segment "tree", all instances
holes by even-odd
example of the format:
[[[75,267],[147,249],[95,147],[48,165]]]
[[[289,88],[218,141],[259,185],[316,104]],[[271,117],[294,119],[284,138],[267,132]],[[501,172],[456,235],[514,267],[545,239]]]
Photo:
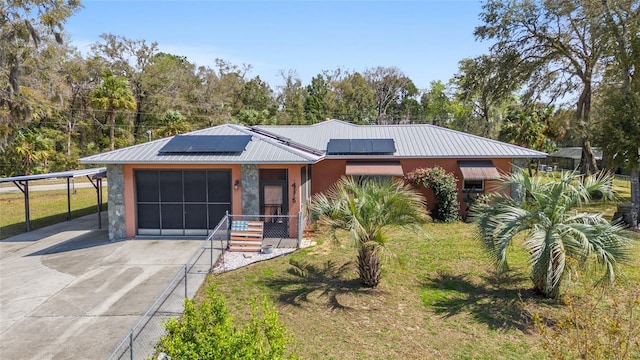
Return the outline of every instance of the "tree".
[[[640,82],[637,76],[637,72],[640,67],[640,4],[636,1],[623,0],[615,1],[601,0],[604,8],[603,16],[606,27],[615,44],[612,51],[612,62],[609,67],[612,72],[610,84],[605,86],[604,115],[606,119],[602,125],[603,145],[605,154],[610,163],[630,170],[632,212],[632,228],[637,231],[640,214]]]
[[[106,33],[101,35],[102,41],[92,44],[91,48],[95,55],[99,56],[105,60],[108,68],[112,70],[117,76],[122,76],[127,79],[135,99],[136,109],[133,125],[133,136],[139,136],[139,129],[143,123],[143,119],[147,102],[148,93],[144,87],[143,80],[145,68],[149,65],[152,60],[157,53],[157,43],[153,42],[149,44],[144,40],[133,40],[126,37]]]
[[[528,105],[513,105],[507,110],[507,114],[500,129],[499,138],[502,141],[528,148],[541,151],[549,151],[554,149],[546,149],[550,144],[546,135],[547,129],[547,123],[553,111],[553,107]],[[532,175],[532,166],[534,163],[537,170],[539,163],[539,159],[528,159],[529,166],[528,167],[529,175]]]
[[[457,96],[461,102],[471,107],[473,116],[468,118],[467,121],[480,121],[478,135],[494,138],[499,127],[500,121],[504,105],[512,100],[513,93],[521,86],[522,81],[518,74],[513,69],[517,65],[518,55],[511,51],[504,51],[500,53],[480,56],[472,59],[467,58],[460,61],[458,73],[454,77],[454,82],[457,87]]]
[[[548,297],[557,298],[560,294],[562,281],[571,268],[585,264],[590,257],[595,257],[597,261],[605,270],[601,280],[606,283],[612,283],[619,270],[619,264],[629,256],[629,240],[623,236],[621,226],[612,224],[600,214],[591,214],[578,211],[579,207],[590,200],[595,193],[606,198],[612,198],[612,175],[603,173],[583,178],[575,172],[567,172],[562,174],[560,179],[545,183],[539,178],[531,178],[526,171],[513,173],[502,180],[505,190],[516,187],[520,191],[512,197],[502,194],[495,194],[486,202],[476,202],[472,208],[472,215],[475,219],[480,239],[498,269],[508,270],[507,251],[515,239],[524,234],[523,244],[529,255],[529,262],[531,266],[531,276],[535,290]]]
[[[411,80],[406,76],[396,67],[378,67],[369,69],[364,72],[364,77],[372,90],[375,98],[376,118],[377,124],[386,124],[392,122],[389,118],[388,110],[392,105],[401,103],[403,99],[417,94],[417,89]]]
[[[297,72],[290,70],[286,72],[281,70],[280,75],[284,81],[284,85],[280,86],[280,91],[277,97],[277,100],[280,107],[280,114],[279,112],[280,123],[289,124],[306,124],[305,113],[305,99],[307,95],[305,88],[304,88]]]
[[[553,99],[579,92],[576,102],[576,117],[578,121],[582,146],[581,171],[586,174],[597,172],[597,167],[591,147],[590,113],[593,81],[600,73],[605,51],[609,41],[604,37],[603,24],[600,15],[603,9],[596,1],[564,0],[554,0],[541,2],[524,0],[517,0],[506,2],[499,0],[489,0],[483,6],[483,11],[480,16],[485,24],[476,28],[475,33],[478,38],[486,40],[495,39],[496,43],[492,46],[492,52],[497,54],[514,53],[520,60],[508,69],[529,81],[530,93],[545,93]]]
[[[451,100],[446,91],[447,91],[445,84],[440,81],[432,81],[430,84],[429,90],[423,93],[421,97],[421,105],[424,110],[424,120],[428,123],[438,126],[447,126],[452,117],[451,110]]]
[[[420,193],[406,185],[401,181],[365,179],[360,182],[353,178],[349,177],[340,179],[327,193],[317,194],[312,201],[310,207],[312,218],[330,226],[332,230],[341,229],[348,231],[358,251],[357,263],[359,276],[363,283],[370,288],[379,285],[381,274],[381,252],[388,239],[385,231],[392,226],[410,226],[420,233],[421,225],[427,220],[424,199]]]
[[[134,95],[129,87],[127,79],[123,77],[115,77],[111,71],[107,71],[103,77],[102,81],[93,91],[91,95],[91,102],[92,106],[105,111],[105,122],[109,124],[110,132],[109,149],[114,151],[115,127],[116,112],[122,110],[135,110],[136,106]]]
[[[341,120],[359,124],[370,123],[376,115],[374,93],[365,79],[359,72],[354,73],[345,75],[342,79],[338,79],[334,81],[334,86],[336,94],[336,110],[339,115]]]
[[[304,106],[307,122],[311,124],[326,120],[331,116],[331,111],[329,103],[329,96],[330,90],[328,82],[322,74],[319,74],[311,79],[311,83],[306,88],[307,95]]]
[[[161,126],[159,130],[159,135],[163,137],[173,136],[190,131],[190,125],[186,122],[186,118],[178,111],[174,110],[167,110],[162,119]]]
[[[0,152],[9,140],[13,129],[28,126],[34,117],[32,93],[20,91],[26,74],[47,74],[41,69],[42,61],[46,61],[49,54],[45,49],[53,46],[54,41],[59,44],[63,43],[62,33],[66,19],[80,9],[81,5],[79,0],[56,1],[50,0],[2,1],[0,9],[0,62]]]

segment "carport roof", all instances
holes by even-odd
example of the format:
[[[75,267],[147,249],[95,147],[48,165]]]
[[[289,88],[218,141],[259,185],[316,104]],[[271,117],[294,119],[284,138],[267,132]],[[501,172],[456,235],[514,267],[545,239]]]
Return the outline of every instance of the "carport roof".
[[[61,172],[47,173],[43,174],[23,175],[11,177],[4,178],[0,178],[0,183],[13,182],[30,181],[35,180],[55,178],[73,178],[85,176],[95,176],[102,177],[106,176],[106,168],[102,167],[103,168],[97,168],[74,170]]]

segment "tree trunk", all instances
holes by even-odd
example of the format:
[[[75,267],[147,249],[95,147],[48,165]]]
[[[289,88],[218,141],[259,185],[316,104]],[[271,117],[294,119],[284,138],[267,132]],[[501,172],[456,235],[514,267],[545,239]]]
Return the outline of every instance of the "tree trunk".
[[[586,139],[583,139],[582,146],[582,152],[580,164],[580,172],[585,175],[594,174],[598,171],[598,169],[594,154],[590,144],[590,141]]]
[[[359,248],[358,259],[358,271],[360,279],[362,280],[365,286],[374,288],[379,284],[381,276],[381,262],[377,248],[375,245],[370,245],[364,244]]]
[[[631,216],[632,222],[631,227],[634,231],[638,231],[638,219],[640,215],[640,174],[639,167],[636,161],[636,164],[632,165],[630,174],[631,192],[631,199],[632,207]]]
[[[115,132],[115,112],[113,111],[109,111],[108,116],[109,116],[110,132],[110,139],[109,146],[110,150],[114,150],[115,148],[114,144]]]
[[[584,86],[577,103],[576,116],[579,126],[579,132],[582,139],[582,154],[580,164],[580,172],[586,175],[595,174],[598,170],[591,146],[590,141],[591,136],[589,127],[592,91],[591,82],[591,71],[589,68],[585,68],[584,74],[581,78]]]

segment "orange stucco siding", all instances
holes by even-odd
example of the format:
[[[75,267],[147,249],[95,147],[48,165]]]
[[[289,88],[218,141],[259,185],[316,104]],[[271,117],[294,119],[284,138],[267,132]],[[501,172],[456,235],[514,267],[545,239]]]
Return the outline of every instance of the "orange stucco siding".
[[[399,159],[405,175],[415,169],[438,166],[442,167],[445,171],[453,173],[458,181],[458,200],[461,205],[461,215],[466,215],[467,210],[463,200],[464,194],[462,191],[462,175],[458,165],[458,159],[444,158],[417,158],[413,159]],[[324,160],[312,166],[312,193],[315,194],[323,192],[327,190],[344,175],[347,160],[339,159],[332,159],[328,160]],[[511,168],[511,159],[488,159],[492,160],[495,167],[501,173],[509,173]],[[422,189],[423,194],[427,200],[427,209],[432,210],[435,203],[435,198],[431,190],[426,189]],[[497,185],[497,181],[485,181],[485,191],[493,191]],[[479,160],[487,160],[485,159],[476,159]]]
[[[175,170],[192,169],[202,170],[221,169],[231,170],[232,185],[236,179],[241,179],[240,165],[235,164],[231,165],[201,165],[179,164],[130,164],[123,167],[124,178],[126,233],[126,237],[132,237],[136,235],[136,219],[134,170],[139,169]],[[238,214],[242,212],[241,195],[241,189],[236,190],[232,190],[232,211]]]

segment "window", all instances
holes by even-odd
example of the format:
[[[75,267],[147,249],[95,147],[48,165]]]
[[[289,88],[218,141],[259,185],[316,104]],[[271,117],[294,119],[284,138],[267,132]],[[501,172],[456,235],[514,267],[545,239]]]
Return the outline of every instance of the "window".
[[[482,180],[464,180],[463,187],[463,191],[466,192],[483,192],[484,190],[484,181]]]

